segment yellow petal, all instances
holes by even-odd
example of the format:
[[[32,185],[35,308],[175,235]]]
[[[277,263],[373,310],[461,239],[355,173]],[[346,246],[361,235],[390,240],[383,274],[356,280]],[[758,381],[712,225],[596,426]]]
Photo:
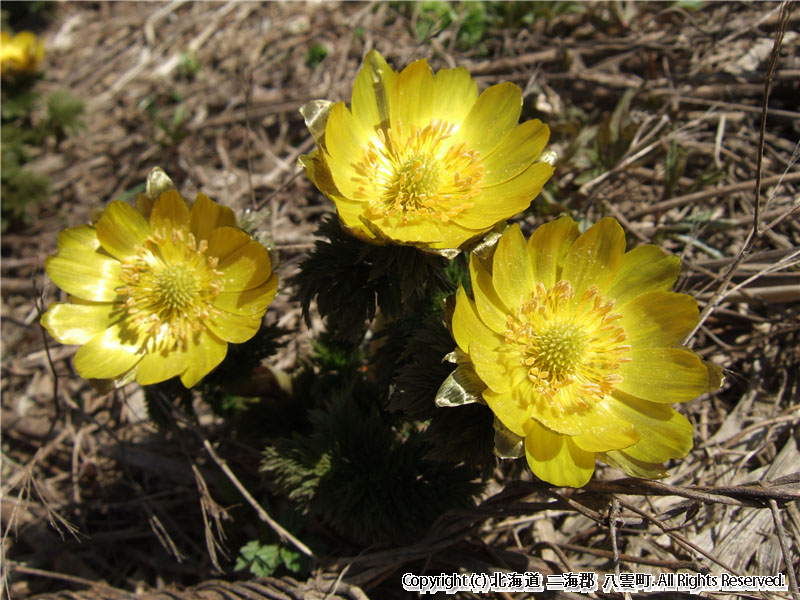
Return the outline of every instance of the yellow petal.
[[[441,69],[434,76],[435,97],[431,119],[444,121],[451,124],[460,124],[466,117],[478,97],[477,83],[473,80],[466,68],[462,67],[451,69]]]
[[[488,187],[502,183],[517,176],[538,158],[545,146],[549,138],[549,128],[538,120],[531,120],[517,126],[504,138],[497,148],[482,161],[484,168],[484,178],[481,185]]]
[[[476,308],[481,321],[498,334],[504,334],[507,328],[507,310],[494,289],[491,276],[473,253],[470,257],[470,279]]]
[[[377,234],[364,225],[362,220],[364,217],[364,204],[352,202],[342,199],[334,198],[337,209],[337,213],[343,228],[356,237],[368,242],[375,242]]]
[[[407,66],[397,77],[390,92],[390,125],[394,131],[400,125],[401,131],[401,139],[405,139],[411,134],[412,126],[421,129],[430,124],[434,97],[434,88],[433,75],[426,59],[420,59]]]
[[[627,335],[627,342],[635,348],[654,347],[666,347],[679,345],[683,338],[693,329],[699,318],[697,303],[691,296],[667,291],[654,291],[637,296],[623,305],[614,307],[623,315],[619,323]]]
[[[190,218],[190,231],[194,234],[197,241],[207,240],[214,229],[221,227],[236,227],[236,220],[234,212],[230,208],[217,204],[203,194],[198,194],[192,207]]]
[[[618,450],[596,455],[598,459],[614,467],[623,470],[628,476],[652,479],[658,479],[666,477],[669,474],[661,463],[651,463],[638,460],[629,455],[629,450]]]
[[[189,211],[184,200],[176,190],[170,190],[161,194],[154,204],[150,217],[150,227],[152,231],[162,230],[169,231],[176,229],[188,229],[190,217]]]
[[[362,179],[355,169],[356,165],[362,160],[363,149],[366,145],[367,140],[362,133],[361,126],[344,104],[340,102],[333,106],[326,128],[326,161],[333,181],[340,193],[346,197],[352,199],[359,197]]]
[[[218,227],[212,231],[208,239],[208,256],[217,257],[220,261],[231,255],[238,250],[251,243],[252,239],[247,233],[237,228],[231,227]]]
[[[443,234],[438,222],[423,215],[407,215],[402,222],[399,217],[389,216],[370,220],[366,217],[362,218],[362,223],[384,237],[403,244],[420,244],[431,245],[438,242],[443,242]]]
[[[60,288],[70,294],[89,301],[106,302],[113,301],[117,296],[116,289],[123,285],[120,275],[121,270],[119,261],[100,252],[67,246],[45,260],[45,270],[52,281]]]
[[[623,449],[632,447],[639,439],[633,427],[629,426],[625,428],[617,428],[606,426],[601,427],[595,427],[580,433],[571,438],[579,448],[588,452],[603,452],[615,449]]]
[[[535,280],[544,284],[547,289],[551,288],[560,280],[564,262],[571,247],[578,236],[578,226],[568,215],[538,227],[531,236],[528,242],[528,250],[533,270]]]
[[[142,214],[149,222],[149,218],[152,212],[153,206],[154,205],[153,201],[144,194],[140,193],[136,197],[135,206],[136,210]]]
[[[586,419],[586,425],[581,432],[575,435],[572,439],[578,447],[589,452],[602,452],[628,448],[639,442],[641,433],[637,431],[631,423],[615,415],[607,406],[608,402],[604,401],[593,405],[591,409],[593,415],[593,419]]]
[[[80,348],[74,358],[75,368],[81,376],[87,379],[115,379],[131,369],[138,364],[142,357],[139,340],[129,329],[119,324],[115,324],[93,338]]]
[[[503,356],[496,351],[478,342],[474,341],[469,344],[469,354],[474,366],[475,372],[486,385],[493,391],[499,393],[507,392],[512,389],[514,381],[515,374],[508,368]]]
[[[278,277],[274,273],[265,283],[255,288],[242,292],[220,292],[212,301],[213,306],[231,313],[253,317],[261,317],[277,293]]]
[[[607,297],[616,299],[616,307],[641,294],[652,291],[665,291],[670,290],[679,276],[680,268],[680,260],[678,256],[672,255],[653,245],[643,245],[624,254],[620,268],[614,281],[610,283],[607,292]]]
[[[453,221],[445,223],[437,219],[433,219],[426,215],[418,215],[408,214],[403,216],[402,220],[396,216],[387,216],[370,219],[369,213],[358,215],[362,226],[370,230],[375,237],[393,241],[394,243],[413,245],[434,249],[451,249],[456,250],[467,241],[481,234],[483,232],[462,227]],[[337,207],[345,205],[344,201],[340,202]],[[344,217],[341,209],[339,217]]]
[[[382,125],[388,127],[389,109],[389,97],[397,76],[396,72],[388,65],[383,57],[375,50],[371,50],[366,56],[354,84],[351,102],[352,112],[365,131],[373,131]]]
[[[84,344],[108,328],[121,317],[120,311],[111,303],[93,304],[53,303],[42,316],[41,323],[56,340],[64,344]]]
[[[204,321],[204,323],[212,333],[222,340],[233,343],[242,343],[252,338],[261,326],[263,314],[259,315],[242,315],[229,312],[222,310],[218,310]]]
[[[480,195],[474,199],[475,206],[453,217],[453,221],[467,228],[476,229],[488,229],[498,222],[509,218],[527,209],[532,201],[555,170],[551,165],[544,163],[533,163],[524,171],[516,177],[501,184],[483,189]]]
[[[533,426],[525,438],[525,448],[527,461],[534,474],[539,478],[545,481],[558,486],[580,487],[588,483],[594,471],[595,466],[594,453],[582,450],[573,442],[571,438],[551,431],[534,422]]]
[[[492,281],[498,296],[509,310],[511,314],[527,299],[535,288],[535,283],[524,237],[518,224],[515,223],[506,229],[498,243],[494,255]]]
[[[189,388],[193,386],[212,370],[221,363],[227,353],[228,344],[208,331],[203,331],[188,349],[188,367],[181,376],[181,380],[185,387]]]
[[[100,248],[100,243],[97,237],[97,233],[94,227],[89,225],[82,225],[61,231],[58,235],[58,243],[57,247],[60,252],[63,249],[76,249],[82,252],[93,252]]]
[[[441,250],[449,250],[451,249],[457,251],[450,258],[458,254],[458,250],[461,246],[484,233],[486,230],[476,230],[463,227],[456,223],[449,221],[450,222],[438,224],[439,236],[442,239],[424,245],[430,248]]]
[[[97,236],[104,249],[113,256],[120,260],[136,256],[138,249],[152,233],[149,225],[142,214],[129,204],[121,201],[112,201],[104,211],[96,226]]]
[[[58,253],[45,260],[46,270],[51,279],[62,289],[75,296],[91,301],[110,301],[116,297],[115,289],[123,284],[119,277],[119,263],[102,250],[94,226],[84,225],[61,231],[58,235]]]
[[[365,241],[375,243],[376,234],[367,228],[362,222],[366,205],[363,201],[355,201],[344,197],[336,186],[324,157],[318,150],[314,150],[308,155],[301,156],[299,160],[309,178],[313,181],[320,191],[335,203],[342,227],[356,237]]]
[[[626,450],[627,455],[641,461],[649,463],[660,463],[667,460],[686,456],[693,446],[693,429],[691,423],[683,416],[666,404],[657,404],[616,391],[608,403],[609,410],[621,419],[630,423],[634,426],[640,438],[636,444]]]
[[[603,295],[608,285],[615,277],[620,267],[625,250],[625,234],[618,222],[612,218],[604,218],[577,238],[566,257],[561,278],[570,282],[575,293],[575,302],[580,301],[584,293],[590,286],[595,285]]]
[[[536,398],[537,407],[533,415],[542,425],[557,433],[570,436],[575,436],[593,429],[606,427],[617,432],[617,436],[624,435],[625,424],[620,422],[597,405],[595,399],[585,393],[579,385],[572,384],[559,389],[552,398],[537,393],[532,397]],[[588,436],[586,444],[590,444]]]
[[[483,397],[487,404],[491,409],[496,417],[510,430],[517,435],[525,437],[530,430],[534,423],[531,417],[531,408],[529,404],[512,391],[507,391],[500,394],[489,389],[483,391]]]
[[[146,354],[142,359],[137,368],[136,375],[137,382],[141,385],[149,385],[165,381],[179,375],[185,371],[189,364],[188,354],[180,349]]]
[[[672,403],[689,401],[707,391],[709,378],[707,368],[695,354],[686,350],[675,348],[652,348],[634,349],[627,354],[633,360],[620,366],[619,373],[624,380],[616,386],[620,391],[649,401],[661,403]]]
[[[522,109],[522,94],[520,88],[511,82],[505,82],[490,87],[480,94],[465,119],[461,127],[454,137],[454,143],[464,142],[469,150],[476,150],[484,157],[494,150],[517,124]]]
[[[468,298],[463,287],[459,286],[456,295],[456,304],[452,320],[452,328],[454,339],[463,352],[469,352],[470,343],[474,341],[484,344],[498,345],[501,339],[483,323],[477,313],[473,301]]]
[[[27,68],[33,70],[38,62],[40,62],[44,55],[44,44],[38,39],[34,33],[27,31],[18,32],[14,37],[14,43],[23,49],[28,61]]]
[[[268,252],[264,246],[257,242],[252,241],[237,249],[227,256],[221,259],[216,269],[224,274],[221,276],[222,291],[229,292],[242,291],[254,288],[264,283],[271,274],[271,264]]]

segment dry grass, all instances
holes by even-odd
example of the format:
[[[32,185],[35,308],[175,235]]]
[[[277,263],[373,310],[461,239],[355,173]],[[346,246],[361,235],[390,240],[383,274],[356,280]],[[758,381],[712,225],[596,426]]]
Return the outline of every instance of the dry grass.
[[[403,598],[397,573],[497,569],[548,572],[685,571],[793,575],[800,565],[800,441],[800,205],[798,159],[800,76],[799,11],[781,13],[781,4],[714,3],[695,13],[674,4],[603,3],[539,18],[532,26],[491,29],[483,40],[486,53],[457,44],[458,21],[421,42],[412,34],[421,14],[408,15],[387,4],[170,3],[63,3],[47,31],[46,88],[65,88],[86,101],[86,130],[40,153],[35,168],[53,180],[52,202],[37,209],[31,224],[2,236],[2,511],[5,594],[13,598],[44,593],[63,597],[124,598],[124,590],[154,594],[162,587],[202,585],[197,597]],[[251,505],[219,506],[232,477],[261,501],[269,491],[256,473],[260,449],[244,447],[201,406],[199,423],[175,422],[169,432],[158,432],[143,415],[141,392],[134,386],[101,398],[71,370],[72,348],[44,344],[36,312],[59,292],[41,276],[43,258],[55,250],[57,230],[85,222],[96,207],[133,189],[155,164],[165,169],[188,198],[199,191],[237,208],[269,209],[261,225],[281,257],[280,276],[286,281],[311,246],[316,223],[332,208],[301,175],[295,158],[312,147],[297,108],[311,98],[346,99],[363,53],[377,47],[396,68],[425,56],[435,68],[465,64],[483,85],[511,79],[525,90],[525,110],[551,123],[552,145],[563,159],[544,207],[525,217],[522,228],[530,230],[548,214],[566,209],[591,221],[609,213],[624,222],[632,243],[655,243],[683,257],[682,291],[692,292],[705,308],[703,324],[689,342],[701,356],[725,368],[727,380],[721,390],[681,408],[696,426],[695,449],[662,484],[618,479],[619,473],[604,467],[584,490],[570,491],[533,482],[515,465],[499,465],[484,502],[473,510],[444,515],[425,539],[404,548],[367,548],[355,557],[331,551],[308,582],[280,579],[251,584],[206,581],[231,568],[223,532],[230,519],[254,524],[267,517]],[[308,350],[309,334],[287,289],[268,311],[267,320],[298,332],[273,364],[290,371]],[[604,125],[627,142],[593,147],[591,127]],[[316,70],[307,64],[308,50],[320,42],[329,55]],[[156,121],[172,122],[179,104],[187,116],[177,131],[164,132]],[[181,59],[192,56],[202,68],[191,75]],[[755,597],[789,597],[788,593],[751,594]]]

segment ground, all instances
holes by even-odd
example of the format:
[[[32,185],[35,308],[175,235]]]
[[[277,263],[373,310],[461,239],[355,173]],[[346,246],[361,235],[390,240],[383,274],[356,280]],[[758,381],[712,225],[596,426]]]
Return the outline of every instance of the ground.
[[[250,521],[255,534],[264,516],[246,501],[224,507],[215,503],[232,484],[227,468],[257,500],[266,500],[271,487],[256,473],[261,450],[236,443],[220,420],[201,410],[198,421],[158,430],[143,412],[141,391],[134,385],[103,397],[75,374],[70,359],[75,350],[44,337],[37,315],[61,293],[42,275],[43,259],[55,251],[58,230],[86,222],[109,200],[134,196],[152,166],[164,167],[186,198],[201,192],[234,208],[252,212],[260,232],[280,257],[279,276],[287,282],[312,247],[316,225],[333,207],[300,172],[296,159],[314,146],[297,108],[315,98],[349,101],[353,78],[366,51],[376,47],[396,69],[424,56],[434,68],[465,65],[482,86],[511,80],[524,90],[523,116],[548,122],[559,161],[554,179],[532,209],[518,218],[525,232],[564,210],[591,223],[608,214],[623,222],[631,244],[655,243],[683,259],[679,290],[695,295],[703,309],[703,324],[688,344],[726,372],[722,389],[681,407],[695,426],[695,449],[661,483],[619,479],[619,472],[601,467],[585,490],[563,490],[536,483],[522,470],[500,465],[478,508],[443,517],[424,540],[410,546],[332,550],[301,583],[281,572],[246,589],[252,597],[323,597],[339,578],[334,597],[400,598],[399,573],[499,569],[548,573],[590,571],[785,574],[791,590],[800,559],[798,422],[800,418],[800,245],[798,143],[800,136],[799,12],[775,3],[544,2],[537,4],[109,2],[59,4],[39,27],[47,47],[41,91],[65,90],[85,102],[84,129],[31,150],[33,171],[51,178],[51,194],[2,235],[2,458],[3,590],[12,599],[36,594],[120,598],[124,593],[206,586],[200,594],[243,595],[245,577],[222,552],[226,525]],[[286,283],[265,319],[295,332],[270,366],[291,373],[307,353],[320,320],[307,327]],[[228,555],[235,559],[243,539],[228,540]]]

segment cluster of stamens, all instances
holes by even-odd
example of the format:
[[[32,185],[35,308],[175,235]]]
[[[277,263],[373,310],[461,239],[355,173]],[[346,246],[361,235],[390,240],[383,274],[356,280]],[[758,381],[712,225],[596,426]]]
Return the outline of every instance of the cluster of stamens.
[[[534,394],[530,397],[540,410],[547,408],[557,416],[584,411],[611,392],[622,379],[614,372],[621,364],[630,360],[625,354],[631,349],[625,342],[627,337],[623,329],[615,323],[622,315],[612,312],[614,301],[604,301],[596,286],[591,286],[578,301],[574,302],[574,290],[568,281],[561,280],[549,290],[540,282],[532,293],[517,309],[515,315],[508,315],[505,341],[509,350],[526,370],[528,379],[533,386]],[[564,394],[559,391],[576,385],[575,393]]]
[[[117,289],[121,309],[127,312],[126,324],[136,332],[148,352],[173,349],[179,344],[185,343],[190,336],[205,329],[204,321],[217,312],[210,302],[220,291],[222,273],[216,270],[218,259],[207,255],[208,244],[205,239],[198,243],[193,234],[176,229],[170,232],[158,231],[148,238],[137,250],[136,256],[122,261],[121,278],[125,285]]]
[[[371,219],[398,218],[403,224],[418,216],[432,217],[446,223],[462,212],[474,206],[474,198],[480,194],[483,169],[478,152],[468,149],[464,143],[453,143],[451,138],[457,127],[440,120],[435,120],[422,129],[412,125],[407,130],[398,119],[393,128],[377,130],[376,134],[363,149],[361,161],[355,167],[360,178],[355,199],[368,202],[367,216]]]

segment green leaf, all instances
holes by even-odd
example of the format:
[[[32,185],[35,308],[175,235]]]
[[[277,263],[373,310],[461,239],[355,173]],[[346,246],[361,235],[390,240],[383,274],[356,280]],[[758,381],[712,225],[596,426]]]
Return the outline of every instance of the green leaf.
[[[254,575],[258,577],[266,577],[271,576],[282,563],[280,553],[281,547],[277,544],[263,544],[258,540],[252,540],[240,549],[240,555],[237,559],[235,570],[240,571],[246,568]]]
[[[285,567],[290,571],[296,574],[304,573],[308,568],[308,558],[303,554],[296,550],[286,547],[280,547],[280,558]]]
[[[50,122],[48,128],[51,133],[59,137],[63,137],[67,133],[73,133],[79,129],[86,128],[85,124],[81,118],[84,108],[84,103],[80,100],[73,97],[68,93],[64,91],[56,91],[51,94],[47,100],[48,117]]]
[[[274,446],[266,449],[262,468],[270,473],[277,488],[294,500],[303,502],[310,514],[324,522],[342,536],[343,541],[363,542],[410,541],[421,536],[445,509],[471,506],[473,494],[480,488],[473,483],[474,472],[463,465],[432,460],[425,455],[431,447],[413,427],[397,431],[392,425],[393,417],[378,408],[378,399],[366,385],[341,392],[309,415],[312,432],[276,440]]]
[[[4,121],[22,118],[26,119],[34,108],[40,96],[41,95],[30,89],[19,89],[14,93],[4,94],[3,100],[0,104],[0,110]],[[5,138],[3,142],[5,145]]]
[[[629,116],[631,101],[638,91],[634,88],[628,88],[625,92],[615,108],[608,125],[609,139],[610,143],[615,144],[622,139],[622,130]]]
[[[312,45],[309,49],[306,56],[306,65],[312,69],[316,69],[328,55],[328,49],[322,44],[318,42]]]

